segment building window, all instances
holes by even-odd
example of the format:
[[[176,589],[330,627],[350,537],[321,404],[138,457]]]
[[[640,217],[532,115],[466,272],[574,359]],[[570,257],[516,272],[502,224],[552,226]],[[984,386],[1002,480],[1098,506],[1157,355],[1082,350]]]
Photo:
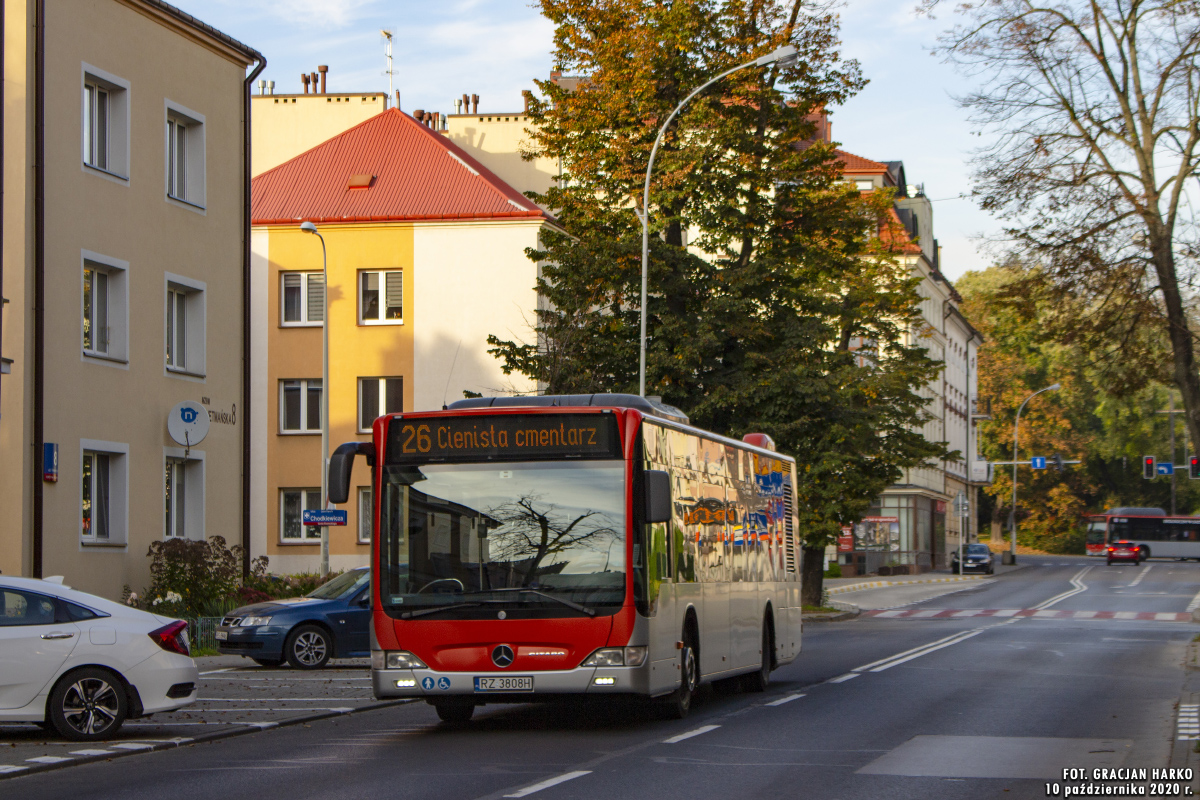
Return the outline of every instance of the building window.
[[[168,372],[183,373],[202,377],[205,373],[205,321],[206,315],[204,283],[167,273],[165,277],[165,361]]]
[[[322,380],[310,380],[284,380],[280,382],[280,429],[282,433],[321,433],[321,414]]]
[[[372,487],[359,487],[358,492],[358,542],[363,543],[370,543],[372,539],[374,509]]]
[[[111,462],[109,454],[85,451],[83,455],[82,480],[82,536],[100,541],[108,541],[111,537],[110,515],[111,479]]]
[[[127,529],[127,470],[126,466],[128,446],[124,444],[82,439],[80,446],[81,465],[80,474],[80,535],[84,544],[125,544]]]
[[[376,418],[383,415],[403,412],[403,379],[399,377],[381,377],[379,378],[359,378],[359,432],[370,432]]]
[[[84,166],[127,181],[128,172],[129,83],[94,67],[84,64],[82,78],[82,109],[81,113],[82,159]]]
[[[167,458],[165,465],[165,521],[164,532],[165,538],[186,538],[186,462],[181,459]]]
[[[286,542],[320,541],[320,528],[313,526],[303,526],[302,521],[302,510],[316,510],[321,508],[319,488],[281,490],[281,541]]]
[[[203,116],[168,101],[166,112],[166,191],[169,198],[200,208],[205,207],[205,124]]]
[[[82,264],[81,341],[84,356],[120,361],[126,360],[126,333],[127,325],[126,302],[126,269],[115,264],[125,262],[104,263],[93,260],[97,254],[85,253]]]
[[[109,279],[108,272],[88,264],[84,269],[83,312],[83,349],[90,354],[100,355],[109,353],[110,328],[108,322],[109,302]]]
[[[281,276],[282,298],[281,304],[282,312],[282,326],[320,326],[324,317],[324,275],[320,272],[283,272]]]
[[[359,318],[360,324],[401,324],[403,320],[403,271],[394,271],[364,271],[359,273]]]

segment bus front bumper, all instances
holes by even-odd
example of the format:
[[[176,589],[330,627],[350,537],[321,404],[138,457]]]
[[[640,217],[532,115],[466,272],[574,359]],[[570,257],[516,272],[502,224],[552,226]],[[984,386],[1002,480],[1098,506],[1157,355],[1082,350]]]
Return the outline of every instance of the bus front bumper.
[[[372,670],[373,692],[377,699],[412,697],[435,699],[440,696],[456,696],[469,695],[479,697],[481,702],[525,702],[539,695],[592,694],[649,694],[650,676],[648,665],[640,667],[581,667],[570,670],[553,671],[465,672],[441,672],[427,669],[407,670]],[[476,689],[476,678],[532,678],[532,689],[516,691],[489,691]]]

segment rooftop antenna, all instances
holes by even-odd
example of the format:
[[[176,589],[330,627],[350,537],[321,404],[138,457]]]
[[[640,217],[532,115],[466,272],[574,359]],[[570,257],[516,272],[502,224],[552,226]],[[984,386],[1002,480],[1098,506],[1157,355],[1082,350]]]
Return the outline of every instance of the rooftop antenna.
[[[384,73],[388,78],[388,97],[393,96],[393,77],[395,73],[393,66],[393,29],[382,29],[381,34],[385,41],[385,55],[387,64],[387,68]]]

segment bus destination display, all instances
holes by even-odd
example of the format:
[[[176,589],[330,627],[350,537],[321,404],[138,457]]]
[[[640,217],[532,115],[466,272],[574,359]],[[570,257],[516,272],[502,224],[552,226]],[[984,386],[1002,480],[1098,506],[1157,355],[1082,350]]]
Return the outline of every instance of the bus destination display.
[[[542,414],[461,416],[419,419],[394,418],[389,426],[386,462],[390,464],[444,462],[509,461],[563,458],[622,458],[616,417],[610,413],[593,414]]]

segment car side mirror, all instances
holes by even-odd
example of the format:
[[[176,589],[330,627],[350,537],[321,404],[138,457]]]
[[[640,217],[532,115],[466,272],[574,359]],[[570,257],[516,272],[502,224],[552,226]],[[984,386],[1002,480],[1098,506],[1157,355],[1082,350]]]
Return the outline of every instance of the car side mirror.
[[[668,472],[660,470],[646,470],[644,474],[645,478],[645,522],[650,523],[662,523],[671,521],[672,502],[670,476]]]

